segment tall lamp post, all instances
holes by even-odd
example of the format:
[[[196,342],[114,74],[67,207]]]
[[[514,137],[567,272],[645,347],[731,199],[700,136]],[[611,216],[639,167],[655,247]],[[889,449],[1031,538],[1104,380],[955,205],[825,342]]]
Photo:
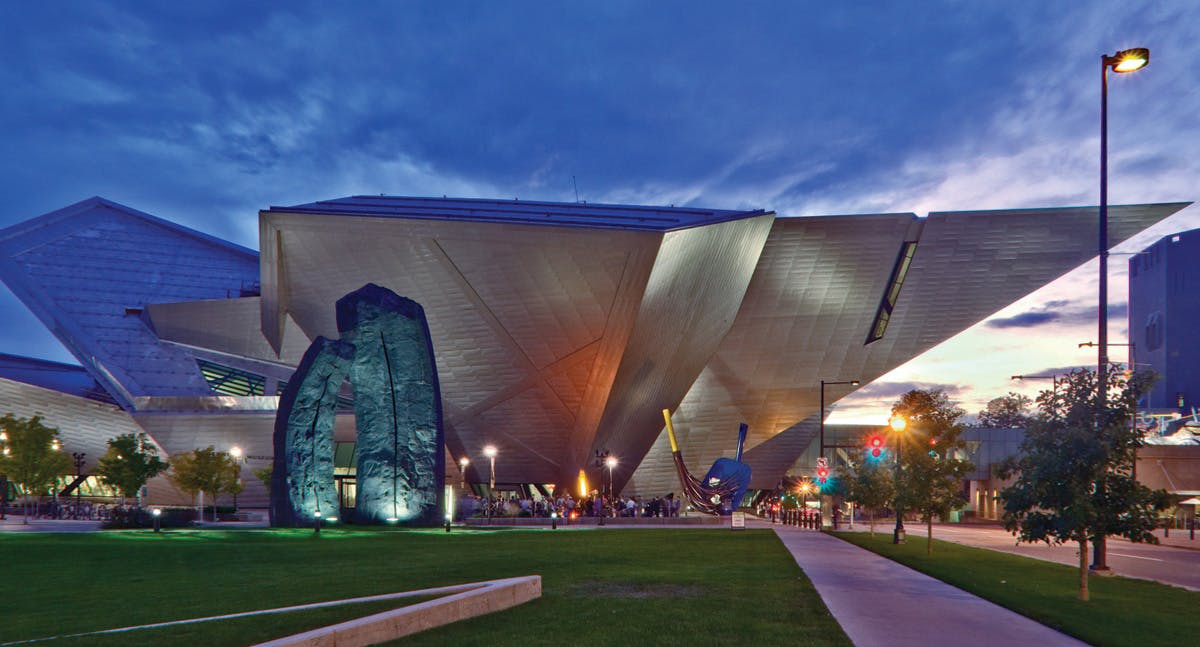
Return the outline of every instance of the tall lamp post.
[[[460,472],[462,479],[462,487],[465,494],[468,488],[467,483],[466,470],[470,462],[469,457],[464,456],[459,459]]]
[[[490,468],[489,489],[494,491],[496,482],[495,469],[495,462],[498,451],[494,445],[486,445],[483,450],[484,456],[488,458],[490,462]]]
[[[235,468],[235,482],[240,484],[241,480],[241,471],[243,455],[243,450],[238,446],[233,446],[229,452],[234,462]],[[237,490],[235,487],[233,497],[234,511],[235,515],[238,511],[237,494]]]
[[[1102,77],[1100,159],[1100,195],[1098,237],[1099,267],[1098,314],[1097,413],[1106,410],[1108,349],[1107,276],[1108,242],[1107,193],[1107,98],[1108,90],[1107,76],[1110,66],[1116,74],[1134,72],[1146,66],[1149,60],[1149,50],[1145,48],[1133,48],[1120,51],[1113,55],[1102,55]],[[1092,569],[1099,571],[1108,570],[1105,558],[1105,538],[1102,533],[1094,540]],[[1098,414],[1097,427],[1102,423]]]
[[[609,474],[609,496],[611,500],[615,496],[615,489],[614,485],[613,472],[618,463],[618,459],[614,456],[610,455],[605,460],[605,465],[607,466]]]
[[[895,465],[896,497],[896,522],[893,539],[893,544],[900,544],[905,543],[905,531],[903,523],[903,513],[901,495],[899,489],[901,468],[902,446],[902,432],[907,428],[907,421],[903,416],[895,415],[889,421],[890,428],[895,432],[896,440],[896,461]]]

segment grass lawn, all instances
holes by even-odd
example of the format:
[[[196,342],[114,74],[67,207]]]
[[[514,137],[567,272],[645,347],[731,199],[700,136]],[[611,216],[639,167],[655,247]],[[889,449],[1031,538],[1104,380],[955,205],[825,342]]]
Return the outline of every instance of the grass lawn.
[[[420,634],[405,643],[466,645],[527,644],[790,644],[845,645],[850,643],[781,542],[769,531],[639,529],[399,531],[337,529],[314,537],[308,530],[124,532],[66,535],[0,534],[0,573],[5,594],[0,606],[0,643],[4,642],[531,574],[543,576],[543,598],[513,609]],[[405,601],[328,609],[53,642],[57,645],[124,645],[163,644],[243,645],[409,603]]]
[[[925,539],[910,537],[908,543],[898,546],[894,545],[890,534],[836,533],[839,538],[863,547],[1095,645],[1137,645],[1141,647],[1195,644],[1200,634],[1200,593],[1147,581],[1120,577],[1090,577],[1090,602],[1078,601],[1078,569],[1069,566],[936,540],[932,557],[925,554]]]

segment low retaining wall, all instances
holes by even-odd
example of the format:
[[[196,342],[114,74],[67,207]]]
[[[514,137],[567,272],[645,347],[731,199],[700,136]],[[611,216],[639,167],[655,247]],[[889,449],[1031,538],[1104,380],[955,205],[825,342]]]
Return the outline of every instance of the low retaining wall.
[[[256,647],[357,647],[386,642],[422,631],[462,620],[503,610],[541,597],[541,576],[534,575],[491,581],[433,590],[429,592],[461,590],[444,597],[397,609],[262,643]]]

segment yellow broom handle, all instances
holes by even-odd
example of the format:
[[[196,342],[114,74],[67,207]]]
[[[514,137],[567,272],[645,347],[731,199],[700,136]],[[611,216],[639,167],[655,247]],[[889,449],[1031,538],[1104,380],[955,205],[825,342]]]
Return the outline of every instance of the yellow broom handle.
[[[672,453],[677,452],[678,450],[676,439],[670,415],[670,412],[667,408],[662,410],[671,446]]]

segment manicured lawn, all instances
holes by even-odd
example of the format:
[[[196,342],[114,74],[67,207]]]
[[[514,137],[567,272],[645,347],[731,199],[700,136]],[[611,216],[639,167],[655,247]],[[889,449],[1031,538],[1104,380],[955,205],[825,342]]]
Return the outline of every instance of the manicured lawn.
[[[1119,577],[1091,577],[1089,583],[1091,601],[1078,601],[1078,569],[1059,564],[936,540],[932,557],[925,555],[925,538],[912,539],[900,546],[892,545],[890,534],[836,533],[839,538],[868,549],[1095,645],[1177,646],[1196,643],[1200,638],[1200,593],[1147,581]]]
[[[6,594],[0,606],[0,642],[50,636],[530,574],[543,576],[543,597],[521,607],[425,633],[405,642],[464,645],[531,644],[791,644],[846,645],[848,640],[779,540],[770,531],[686,530],[456,530],[451,533],[428,531],[325,530],[316,539],[307,531],[172,531],[157,536],[145,531],[73,535],[0,535],[0,573]],[[60,644],[173,644],[242,645],[388,608],[387,604],[366,605],[55,642]]]

